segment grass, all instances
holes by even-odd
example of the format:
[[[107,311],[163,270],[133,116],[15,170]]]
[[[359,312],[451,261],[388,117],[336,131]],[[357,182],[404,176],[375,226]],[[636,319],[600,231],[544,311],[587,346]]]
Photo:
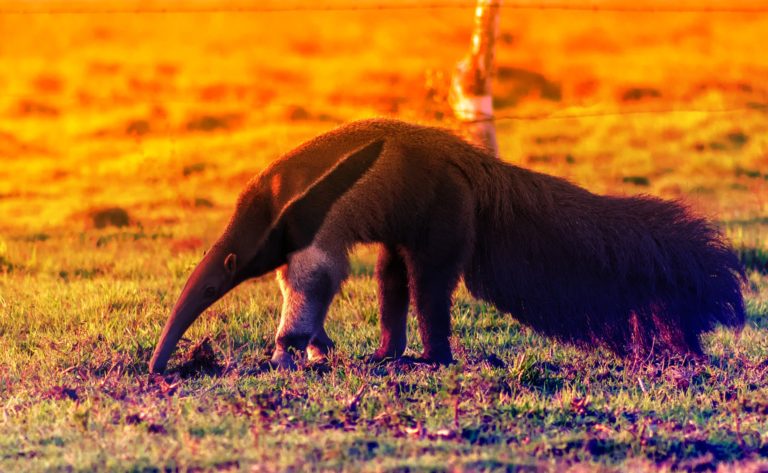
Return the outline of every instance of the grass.
[[[270,276],[244,284],[198,321],[187,336],[168,376],[148,376],[146,367],[161,324],[200,251],[188,249],[172,254],[168,244],[179,230],[158,228],[152,235],[132,226],[45,237],[30,235],[6,240],[4,257],[14,267],[0,275],[0,332],[2,339],[0,386],[0,470],[44,470],[243,469],[262,464],[267,470],[344,469],[377,470],[442,470],[449,467],[467,470],[550,469],[577,463],[606,468],[631,465],[650,471],[660,468],[708,468],[723,462],[753,462],[768,455],[768,434],[764,420],[767,412],[768,332],[764,316],[768,295],[765,276],[751,272],[748,325],[739,338],[724,330],[707,337],[708,363],[631,363],[602,352],[585,352],[544,339],[459,290],[453,312],[457,365],[440,369],[406,364],[370,365],[360,359],[375,348],[378,338],[375,284],[371,277],[375,249],[362,246],[352,257],[353,274],[332,306],[327,329],[339,346],[327,366],[306,365],[292,374],[265,369],[282,301]],[[420,349],[415,325],[410,323],[411,350]],[[208,337],[207,352],[193,346]]]
[[[757,472],[768,460],[768,277],[765,272],[768,213],[768,172],[764,77],[766,15],[504,10],[494,93],[499,116],[543,118],[498,121],[499,145],[506,160],[567,178],[596,192],[645,193],[679,199],[719,223],[751,272],[745,290],[749,321],[740,336],[720,329],[706,337],[706,362],[614,359],[609,353],[581,351],[540,337],[459,289],[453,307],[455,366],[438,369],[401,363],[373,366],[362,361],[379,342],[374,273],[375,248],[359,247],[352,256],[350,277],[331,307],[327,329],[338,345],[327,366],[305,365],[291,374],[265,370],[282,302],[271,276],[247,282],[208,311],[189,331],[166,376],[148,376],[147,363],[162,326],[192,267],[223,227],[245,182],[277,156],[309,138],[347,120],[380,114],[453,127],[445,100],[451,69],[468,48],[472,8],[452,9],[306,13],[27,15],[0,14],[0,255],[0,471],[331,470],[392,471],[687,470],[738,469]],[[411,355],[420,349],[413,319],[409,326]]]

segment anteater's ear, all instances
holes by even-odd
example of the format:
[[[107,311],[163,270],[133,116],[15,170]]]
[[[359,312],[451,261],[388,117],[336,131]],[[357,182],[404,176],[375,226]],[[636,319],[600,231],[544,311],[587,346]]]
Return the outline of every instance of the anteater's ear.
[[[229,253],[224,261],[224,267],[228,274],[233,275],[235,274],[237,267],[237,259],[235,253]]]
[[[378,140],[362,147],[342,158],[330,169],[300,194],[288,202],[281,210],[258,247],[258,253],[241,274],[251,277],[261,275],[286,263],[288,255],[309,245],[322,225],[333,204],[348,190],[372,167],[381,154],[385,140]]]
[[[288,254],[308,246],[323,223],[326,216],[335,202],[355,184],[374,164],[381,154],[384,144],[384,140],[380,139],[360,148],[339,160],[334,166],[311,185],[301,194],[287,203],[280,213],[272,228],[282,233],[283,251]]]

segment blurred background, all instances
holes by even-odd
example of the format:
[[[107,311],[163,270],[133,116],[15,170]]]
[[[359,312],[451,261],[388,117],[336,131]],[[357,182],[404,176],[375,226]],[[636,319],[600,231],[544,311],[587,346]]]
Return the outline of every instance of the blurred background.
[[[242,186],[267,163],[304,140],[352,119],[384,116],[456,128],[447,97],[453,66],[469,51],[474,12],[472,0],[269,1],[265,2],[127,1],[0,1],[0,231],[7,241],[44,239],[57,234],[87,234],[126,226],[165,235],[181,250],[198,250],[220,231]],[[681,199],[718,221],[736,242],[761,247],[768,217],[768,15],[760,2],[503,1],[493,89],[500,153],[506,161],[567,178],[596,192],[624,194],[645,193]]]

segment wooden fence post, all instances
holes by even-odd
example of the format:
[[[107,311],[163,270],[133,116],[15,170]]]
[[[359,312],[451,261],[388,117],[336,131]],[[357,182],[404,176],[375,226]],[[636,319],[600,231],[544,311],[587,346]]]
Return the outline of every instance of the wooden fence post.
[[[491,81],[493,74],[495,41],[498,28],[498,18],[502,0],[477,0],[471,52],[458,63],[452,77],[449,101],[455,115],[463,124],[463,128],[469,139],[498,156],[498,152],[493,111]]]

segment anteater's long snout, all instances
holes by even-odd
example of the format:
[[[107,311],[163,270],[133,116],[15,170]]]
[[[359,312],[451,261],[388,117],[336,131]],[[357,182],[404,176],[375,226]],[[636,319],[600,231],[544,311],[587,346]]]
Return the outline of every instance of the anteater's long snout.
[[[188,280],[165,325],[150,362],[149,369],[151,373],[162,373],[165,369],[170,358],[179,340],[194,321],[211,305],[231,288],[222,282],[228,279],[224,273],[223,259],[219,251],[210,251],[197,266],[193,271]],[[212,293],[210,289],[215,289]]]
[[[199,304],[187,297],[182,296],[174,308],[171,315],[165,325],[150,362],[148,370],[152,373],[163,373],[170,358],[178,342],[187,329],[210,304],[203,305]]]

